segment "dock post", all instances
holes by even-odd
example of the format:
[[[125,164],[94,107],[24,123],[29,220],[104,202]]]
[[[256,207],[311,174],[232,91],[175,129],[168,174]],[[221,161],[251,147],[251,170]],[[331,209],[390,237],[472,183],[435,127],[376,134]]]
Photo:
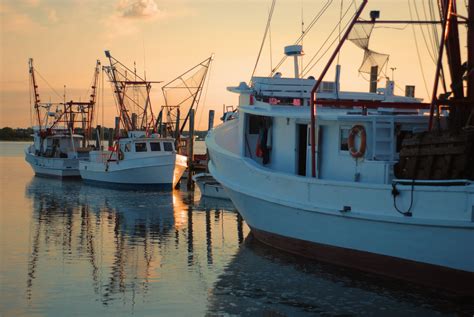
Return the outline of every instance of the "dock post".
[[[109,128],[108,131],[109,131],[108,134],[108,148],[112,147],[113,145],[114,134],[114,130],[113,128]]]
[[[102,129],[101,125],[97,125],[96,128],[96,134],[95,145],[95,149],[97,150],[101,149],[101,143]]]
[[[114,138],[117,139],[119,138],[120,134],[120,117],[115,117],[115,125]]]
[[[211,129],[212,130],[214,123],[214,119],[215,111],[213,110],[209,110],[208,127],[208,133]]]
[[[194,170],[193,161],[193,157],[194,135],[194,128],[195,110],[191,108],[189,118],[189,129],[188,150],[188,172],[187,185],[187,189],[190,190],[193,188],[193,182],[192,178]]]

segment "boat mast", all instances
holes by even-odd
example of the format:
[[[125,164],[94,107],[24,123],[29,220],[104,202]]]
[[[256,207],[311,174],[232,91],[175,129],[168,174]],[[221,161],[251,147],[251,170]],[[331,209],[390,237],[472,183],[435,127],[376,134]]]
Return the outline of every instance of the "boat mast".
[[[36,113],[38,124],[40,129],[42,129],[41,117],[40,108],[40,102],[37,82],[36,84],[35,71],[33,65],[33,58],[29,58],[29,71],[31,79],[31,84],[33,89],[34,97],[34,106]]]
[[[470,105],[471,111],[471,116],[474,109],[474,0],[468,0],[468,21],[467,44],[467,101]]]
[[[196,67],[200,65],[201,66],[205,67],[205,71],[198,86],[197,91],[194,95],[193,100],[186,116],[180,130],[180,134],[182,134],[184,130],[184,128],[189,118],[190,114],[192,110],[193,109],[198,107],[204,84],[211,63],[213,59],[213,55],[210,56],[212,57],[210,57],[199,64]]]
[[[364,0],[361,4],[354,17],[340,41],[325,67],[321,73],[311,92],[310,102],[311,122],[311,126],[310,130],[311,136],[311,161],[312,177],[315,178],[316,176],[316,154],[315,150],[316,134],[316,123],[315,125],[316,117],[316,93],[324,77],[332,63],[338,54],[340,50],[352,29],[362,12],[369,0]]]
[[[90,140],[92,133],[92,124],[94,117],[95,107],[96,103],[97,93],[98,80],[100,72],[100,68],[101,64],[99,59],[96,62],[96,66],[94,72],[93,79],[93,83],[91,87],[90,104],[89,110],[87,114],[87,124],[86,131],[84,131],[84,135],[87,140]]]
[[[110,51],[105,51],[105,55],[109,60],[110,65],[110,69],[109,73],[113,84],[114,84],[115,93],[117,97],[119,105],[120,111],[120,116],[124,124],[124,128],[128,131],[132,131],[132,123],[124,102],[123,87],[121,87],[117,78],[116,70],[115,66],[116,62],[114,62],[113,58],[110,53]]]

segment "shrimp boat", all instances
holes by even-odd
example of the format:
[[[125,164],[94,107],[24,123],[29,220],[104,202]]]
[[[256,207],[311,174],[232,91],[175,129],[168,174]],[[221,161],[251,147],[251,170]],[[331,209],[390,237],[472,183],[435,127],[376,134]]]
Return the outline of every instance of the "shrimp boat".
[[[29,59],[29,66],[30,80],[34,97],[34,107],[37,125],[33,127],[33,135],[34,143],[25,149],[25,160],[30,164],[36,175],[40,176],[57,177],[61,178],[66,177],[80,177],[79,168],[79,161],[87,159],[91,148],[88,144],[91,134],[91,127],[96,99],[96,90],[100,64],[98,60],[94,72],[92,90],[89,102],[80,102],[72,101],[60,103],[44,103],[40,102],[37,84],[35,74],[36,70],[33,66],[33,59]],[[77,127],[77,123],[81,125],[82,134],[76,133]]]
[[[151,85],[158,82],[147,81],[139,76],[112,56],[108,50],[105,54],[111,65],[103,68],[112,83],[120,114],[116,119],[115,144],[107,150],[91,151],[89,160],[83,161],[79,164],[80,175],[84,181],[111,184],[139,186],[167,187],[172,188],[180,178],[186,167],[186,157],[176,153],[174,146],[174,138],[163,138],[155,132],[155,117],[152,110],[150,97]],[[122,123],[124,132],[122,136],[120,129]],[[144,98],[139,99],[142,93]]]
[[[239,94],[239,117],[218,126],[207,135],[206,143],[210,158],[209,171],[224,188],[256,238],[265,244],[297,254],[340,265],[472,296],[474,292],[474,83],[474,1],[469,0],[467,76],[462,67],[457,28],[459,20],[453,0],[440,1],[442,36],[440,43],[432,103],[424,103],[413,97],[413,89],[407,88],[407,96],[397,96],[393,93],[394,81],[388,80],[384,89],[372,89],[377,77],[377,65],[368,64],[375,81],[371,80],[371,93],[344,92],[339,90],[339,67],[336,71],[336,81],[322,81],[344,42],[359,28],[378,23],[378,11],[371,12],[371,21],[358,19],[367,3],[365,0],[356,11],[353,19],[345,29],[340,42],[317,80],[299,78],[297,57],[303,52],[300,45],[286,47],[286,54],[295,58],[295,78],[283,78],[280,73],[272,77],[253,77],[250,86],[245,83],[228,89]],[[445,46],[448,47],[447,62],[453,83],[452,98],[438,98],[437,90]]]
[[[81,177],[87,182],[97,182],[105,184],[138,187],[153,187],[165,189],[170,189],[176,186],[187,167],[187,157],[179,151],[179,139],[185,123],[181,127],[179,119],[173,122],[163,120],[163,108],[156,118],[151,105],[150,94],[152,83],[161,83],[146,80],[138,75],[135,70],[131,70],[112,56],[109,51],[104,52],[111,65],[104,68],[113,86],[117,104],[119,109],[119,115],[116,119],[115,144],[108,150],[92,151],[89,160],[81,162],[79,166]],[[205,71],[199,89],[200,92],[205,76]],[[124,128],[121,134],[120,125]],[[179,104],[175,107],[179,111]],[[193,88],[188,86],[189,90]]]

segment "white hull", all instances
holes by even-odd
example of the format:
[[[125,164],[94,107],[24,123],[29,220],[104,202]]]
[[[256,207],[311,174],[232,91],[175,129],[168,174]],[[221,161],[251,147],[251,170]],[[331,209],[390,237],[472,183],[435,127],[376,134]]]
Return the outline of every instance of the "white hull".
[[[61,178],[64,177],[80,177],[79,168],[79,159],[57,158],[51,158],[39,156],[36,156],[26,151],[25,154],[25,159],[30,165],[34,171],[35,175]]]
[[[86,181],[90,181],[106,183],[136,185],[165,185],[174,186],[179,180],[186,167],[185,162],[175,162],[178,155],[172,154],[151,157],[113,161],[106,163],[101,162],[81,161],[79,168],[81,177]]]
[[[224,186],[235,206],[252,229],[297,241],[322,246],[327,246],[387,257],[465,272],[474,278],[474,254],[473,250],[474,234],[474,221],[471,207],[474,203],[474,186],[417,186],[414,196],[413,217],[405,217],[397,213],[393,206],[390,185],[383,186],[357,183],[335,182],[319,180],[276,172],[263,167],[252,160],[238,155],[228,146],[237,126],[233,123],[218,127],[206,140],[211,159],[209,169],[214,178]],[[409,204],[411,186],[399,185],[401,195],[397,198],[399,206],[406,208]],[[351,212],[342,212],[343,206],[351,206]],[[290,247],[290,251],[303,254],[306,252]],[[338,263],[350,267],[352,263]],[[274,246],[279,247],[277,242]]]
[[[230,199],[224,188],[218,182],[214,180],[210,174],[198,174],[194,176],[193,175],[193,179],[198,186],[202,196],[223,199]]]

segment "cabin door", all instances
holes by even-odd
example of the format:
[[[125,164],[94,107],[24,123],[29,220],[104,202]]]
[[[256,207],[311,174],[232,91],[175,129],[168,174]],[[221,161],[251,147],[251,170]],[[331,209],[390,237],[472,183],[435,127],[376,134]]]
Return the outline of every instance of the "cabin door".
[[[297,171],[298,175],[305,176],[306,176],[307,166],[307,157],[308,149],[307,151],[308,143],[308,132],[307,134],[308,125],[304,124],[298,124],[297,127],[298,144],[297,151]]]

